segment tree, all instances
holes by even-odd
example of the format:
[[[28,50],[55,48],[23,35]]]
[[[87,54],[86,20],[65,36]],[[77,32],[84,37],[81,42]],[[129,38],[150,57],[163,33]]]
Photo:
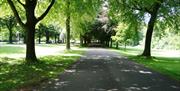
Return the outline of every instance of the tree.
[[[75,32],[78,33],[79,30],[79,34],[77,35],[80,35],[81,30],[79,27],[77,30],[77,26],[79,26],[82,18],[81,17],[85,14],[91,15],[94,16],[96,15],[96,12],[99,8],[99,6],[102,0],[92,0],[94,1],[90,0],[67,0],[64,2],[57,2],[62,5],[59,7],[59,4],[58,6],[59,8],[62,13],[61,14],[63,15],[61,15],[63,19],[61,19],[65,21],[65,25],[64,23],[66,30],[66,49],[70,49],[70,36],[71,36],[73,35],[69,33]],[[72,29],[73,31],[70,30]]]
[[[67,0],[66,3],[67,7],[66,5],[66,13],[67,11],[66,16],[66,49],[69,50],[70,48],[70,26],[71,28],[70,23],[71,15],[70,4],[71,4],[70,0]]]
[[[37,18],[35,15],[35,9],[37,5],[38,0],[25,0],[23,3],[21,0],[17,0],[17,1],[25,10],[26,20],[25,24],[20,17],[20,16],[16,8],[16,6],[12,0],[7,0],[8,3],[13,12],[15,17],[16,17],[17,21],[22,28],[26,31],[26,61],[29,62],[37,62],[37,60],[35,50],[35,28],[36,24],[44,18],[48,13],[53,5],[55,1],[56,0],[52,0],[48,7],[45,11],[41,16]]]
[[[138,29],[136,25],[136,27],[134,26],[131,25],[133,24],[128,24],[121,22],[119,22],[118,26],[115,28],[116,34],[115,36],[112,36],[112,39],[117,42],[120,43],[124,44],[125,48],[125,50],[127,45],[131,45],[134,46],[138,44],[140,40],[139,35],[139,31],[136,29]]]
[[[136,0],[127,0],[129,1],[123,0],[109,0],[109,3],[112,5],[111,10],[112,12],[110,13],[117,13],[112,15],[121,17],[123,21],[130,23],[132,19],[136,19],[137,23],[141,23],[137,25],[141,25],[139,26],[143,25],[141,24],[147,21],[146,18],[147,15],[150,15],[150,17],[147,28],[146,38],[144,50],[142,54],[144,56],[150,57],[151,55],[151,42],[152,36],[154,29],[155,25],[156,27],[156,22],[159,21],[167,22],[166,26],[171,25],[173,25],[169,27],[177,26],[178,24],[174,22],[177,22],[177,20],[173,18],[176,17],[177,17],[179,13],[179,4],[178,6],[179,0],[142,0],[144,1]]]
[[[9,31],[9,43],[12,44],[13,42],[13,27],[17,24],[16,21],[15,17],[13,16],[6,16],[5,20],[4,18],[3,21],[3,25],[5,25]]]
[[[46,26],[44,26],[41,22],[38,27],[37,33],[38,39],[38,43],[41,44],[41,39],[43,35],[45,30],[46,30]]]
[[[154,28],[155,23],[157,18],[159,7],[160,9],[162,2],[163,4],[163,0],[159,0],[161,1],[154,2],[154,3],[151,10],[149,9],[146,10],[146,12],[147,12],[151,15],[150,19],[148,23],[148,26],[146,35],[145,46],[144,50],[142,54],[142,56],[145,56],[150,57],[151,55],[151,44],[152,36]],[[146,9],[145,7],[144,9]]]

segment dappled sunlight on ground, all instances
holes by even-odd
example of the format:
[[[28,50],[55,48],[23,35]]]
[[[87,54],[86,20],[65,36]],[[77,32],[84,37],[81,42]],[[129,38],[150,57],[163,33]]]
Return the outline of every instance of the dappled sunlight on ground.
[[[151,55],[157,57],[180,57],[180,50],[172,50],[158,49],[152,49],[151,51]],[[143,47],[127,47],[126,51],[123,47],[120,47],[120,50],[112,50],[115,51],[119,51],[124,54],[131,55],[135,55],[133,56],[140,55],[141,55],[143,51]]]
[[[57,79],[55,77],[65,70],[65,69],[76,62],[80,57],[81,56],[63,56],[59,55],[57,56],[52,55],[54,56],[44,56],[39,58],[39,60],[40,60],[38,64],[27,64],[26,65],[25,60],[21,59],[4,57],[0,58],[0,91],[33,91],[31,90],[27,90],[32,86],[36,86],[42,82],[46,81],[47,79],[51,79],[55,78],[56,81],[59,79]],[[65,51],[66,54],[70,53],[71,54],[76,53],[74,54],[79,54],[79,55],[83,53],[83,51],[76,51],[72,50],[69,52],[70,51]],[[75,72],[75,70],[66,70],[66,72],[70,72],[71,73]],[[62,83],[57,83],[57,85],[64,84]],[[11,90],[13,89],[19,89],[19,90]],[[22,87],[22,90],[20,90],[21,89]]]
[[[66,48],[64,45],[56,44],[57,45],[53,44],[52,45],[50,44],[37,44],[35,48],[36,48],[36,53],[37,57],[39,57],[53,55],[69,56],[82,56],[82,55],[74,53],[69,53],[67,54],[63,52],[67,49]],[[5,52],[0,52],[0,57],[16,58],[25,58],[25,55],[26,45],[14,44],[4,44],[0,46],[0,47],[5,48],[5,47],[7,48],[3,50],[1,49],[3,51],[7,51]],[[84,48],[80,49],[77,47],[72,46],[71,49],[74,50],[87,50]],[[16,51],[17,50],[20,50],[20,52],[16,52]],[[15,51],[14,49],[16,49]],[[7,52],[8,51],[10,52]]]
[[[69,68],[65,70],[65,72],[60,75],[58,79],[53,80],[48,83],[42,85],[42,87],[36,89],[39,89],[43,91],[179,91],[179,84],[168,78],[167,78],[152,70],[150,70],[139,64],[128,60],[127,58],[121,57],[118,53],[110,51],[105,49],[99,48],[95,49],[93,48],[91,49],[87,49],[86,55],[82,57],[81,58],[78,62]]]

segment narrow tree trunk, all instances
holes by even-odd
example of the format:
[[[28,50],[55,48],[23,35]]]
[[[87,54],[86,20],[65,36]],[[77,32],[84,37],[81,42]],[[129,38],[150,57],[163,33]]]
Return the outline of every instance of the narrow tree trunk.
[[[26,31],[25,34],[23,36],[23,43],[26,44]]]
[[[68,0],[67,3],[67,13],[66,26],[66,49],[69,50],[70,48],[70,1]]]
[[[46,31],[46,44],[49,44],[50,43],[49,38],[49,31]]]
[[[87,40],[85,36],[84,41],[84,45],[87,46]]]
[[[55,33],[55,43],[57,43],[57,35]]]
[[[58,34],[58,39],[57,37],[58,41],[57,40],[58,44],[60,41],[60,36],[59,38],[60,34]]]
[[[37,36],[39,37],[38,41],[40,45],[41,43],[41,35]]]
[[[124,50],[126,51],[126,45],[127,45],[125,41],[125,46]]]
[[[107,43],[107,47],[110,47],[109,43],[110,41],[108,39]]]
[[[80,45],[82,48],[83,44],[83,38],[81,34],[80,35]]]
[[[110,42],[110,48],[112,48],[112,42],[113,42],[111,37]]]
[[[12,29],[9,29],[9,43],[12,44],[13,42],[12,36],[13,37]]]
[[[66,37],[67,35],[66,40],[66,49],[68,49],[69,51],[70,47],[70,16],[68,16],[66,22],[66,35],[67,33]]]
[[[150,21],[149,19],[148,26],[146,36],[145,45],[144,52],[143,50],[142,56],[151,57],[151,43],[154,26],[157,18],[158,11],[160,7],[160,3],[158,1],[153,8],[153,12],[151,14]]]
[[[37,61],[35,50],[35,40],[34,42],[35,36],[35,26],[31,26],[31,27],[26,28],[26,37],[27,35],[26,42],[26,61],[30,63],[34,62],[38,62]]]
[[[117,41],[116,43],[116,49],[120,48],[119,47],[119,43]]]

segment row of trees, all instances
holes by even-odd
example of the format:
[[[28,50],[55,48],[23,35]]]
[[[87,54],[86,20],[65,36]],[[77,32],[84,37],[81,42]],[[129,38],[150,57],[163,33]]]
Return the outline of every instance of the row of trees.
[[[52,23],[63,26],[66,30],[66,48],[70,50],[70,36],[76,37],[80,37],[80,41],[86,43],[92,39],[93,37],[98,40],[104,44],[109,45],[109,42],[111,42],[110,47],[112,44],[112,39],[114,39],[118,45],[118,42],[124,42],[125,44],[130,43],[134,45],[138,45],[141,38],[139,36],[139,32],[142,28],[147,27],[145,46],[144,51],[142,55],[145,56],[151,56],[151,42],[152,38],[153,30],[157,28],[162,31],[167,27],[175,30],[179,30],[179,25],[178,21],[179,15],[179,0],[145,0],[141,1],[137,0],[94,0],[67,0],[63,1],[59,0],[58,1],[52,0],[43,1],[37,0],[18,0],[16,1],[9,0],[5,1],[0,1],[1,6],[7,7],[7,3],[9,5],[8,9],[11,8],[18,24],[25,31],[26,35],[25,34],[26,40],[26,58],[27,62],[37,62],[35,51],[35,33],[37,32],[39,39],[39,43],[43,33],[40,31],[45,31],[45,35],[50,34],[44,30],[53,30],[52,26],[46,27],[40,24],[39,25],[39,31],[36,30],[37,24],[41,21],[42,24],[48,25]],[[102,9],[106,8],[105,13]],[[48,17],[44,19],[45,16],[49,16]],[[116,32],[116,36],[112,37],[111,36],[115,35]],[[149,20],[146,20],[148,16]],[[57,37],[55,34],[55,39]]]
[[[49,35],[49,32],[46,31],[47,29],[43,29],[47,27],[41,25],[41,23],[39,26],[44,28],[40,28],[37,32],[36,27],[37,29],[37,25],[40,21],[44,24],[49,25],[49,23],[60,24],[58,25],[65,26],[62,28],[66,28],[66,38],[67,46],[66,44],[67,49],[70,49],[70,37],[71,29],[74,29],[73,33],[75,34],[76,33],[79,31],[81,31],[82,34],[84,30],[79,30],[81,28],[77,28],[77,26],[79,26],[83,25],[86,21],[87,18],[92,19],[87,21],[92,21],[95,17],[97,10],[98,12],[99,4],[103,1],[99,0],[94,1],[90,0],[64,0],[66,1],[57,0],[59,1],[53,0],[42,1],[38,0],[19,0],[15,1],[11,0],[5,0],[7,1],[2,1],[0,2],[2,7],[0,8],[2,8],[6,7],[8,10],[11,9],[13,14],[14,15],[19,26],[24,30],[26,39],[26,61],[29,62],[37,62],[37,59],[35,51],[35,36],[36,32],[39,37],[39,41],[40,43],[41,35],[43,33],[39,32],[42,30],[43,31],[44,30],[45,32],[45,35]],[[44,19],[46,15],[49,18]],[[53,29],[52,28],[50,25],[50,29],[47,30],[49,30]],[[9,6],[11,7],[7,7],[7,3]],[[85,15],[88,15],[88,17],[85,17]],[[57,36],[55,34],[55,40]],[[50,14],[47,13],[51,12],[50,13]],[[79,21],[78,23],[76,22]],[[80,18],[81,16],[81,20]]]
[[[12,44],[14,40],[19,41],[19,39],[24,37],[24,43],[26,42],[25,37],[25,32],[22,31],[22,29],[20,29],[18,25],[14,16],[5,16],[4,18],[0,18],[0,24],[2,29],[9,30],[7,31],[2,31],[0,32],[8,33],[8,43],[11,44]],[[36,27],[37,32],[36,30],[36,36],[38,37],[38,41],[39,45],[41,42],[41,38],[45,36],[46,38],[46,42],[47,44],[52,42],[50,42],[50,37],[55,39],[54,40],[55,43],[60,42],[59,36],[60,38],[60,33],[62,30],[56,26],[51,24],[47,26],[42,24],[39,24],[37,28]],[[6,36],[1,36],[4,37]]]

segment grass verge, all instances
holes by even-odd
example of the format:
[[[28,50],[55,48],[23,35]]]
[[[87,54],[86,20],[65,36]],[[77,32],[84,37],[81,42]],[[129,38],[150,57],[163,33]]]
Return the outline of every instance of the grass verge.
[[[60,55],[62,56],[48,56],[40,58],[40,63],[34,64],[27,64],[21,59],[14,59],[4,58],[0,58],[0,91],[8,91],[14,89],[23,88],[21,87],[35,86],[45,80],[50,79],[57,77],[57,75],[64,71],[64,69],[65,69],[77,61],[80,57],[81,56],[64,56]],[[83,52],[84,51],[75,50],[74,51],[66,52],[66,54],[82,54]]]
[[[156,71],[162,74],[172,78],[178,81],[179,83],[180,81],[180,57],[156,57],[148,58],[140,56],[136,56],[139,54],[139,51],[137,50],[126,49],[126,51],[124,50],[118,50],[118,52],[122,55],[127,57],[133,61],[134,61],[143,65],[146,67]]]
[[[25,53],[25,51],[23,50],[26,50],[22,47],[14,46],[0,46],[0,54],[8,54],[21,53]]]

